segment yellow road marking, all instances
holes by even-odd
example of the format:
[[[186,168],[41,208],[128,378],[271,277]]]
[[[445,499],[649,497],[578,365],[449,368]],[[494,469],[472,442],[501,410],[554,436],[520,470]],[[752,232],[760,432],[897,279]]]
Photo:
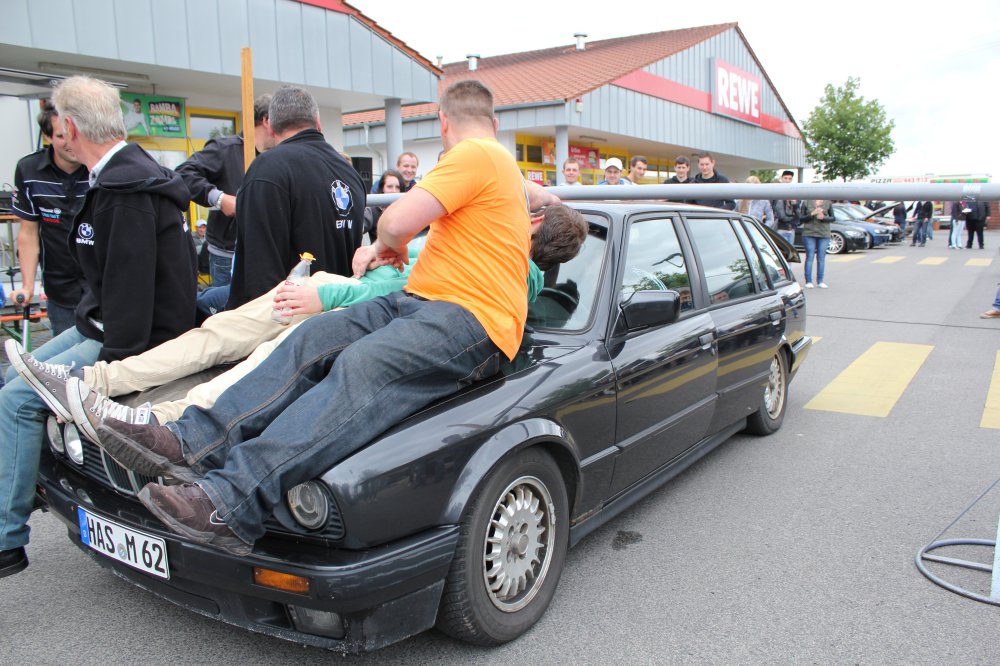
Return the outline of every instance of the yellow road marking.
[[[997,352],[989,390],[987,395],[980,427],[995,429],[1000,429],[1000,352]]]
[[[805,408],[825,411],[883,417],[888,415],[932,350],[934,346],[902,343],[877,342],[847,367],[815,397],[806,404]]]
[[[828,263],[847,263],[863,259],[866,255],[858,254],[852,254],[850,255],[839,255],[827,256],[826,261]]]
[[[823,336],[811,336],[812,340],[814,344],[818,342],[823,339]]]
[[[871,263],[880,264],[893,264],[902,261],[906,258],[902,256],[888,256],[881,258],[874,261]]]
[[[987,267],[991,265],[994,259],[990,258],[974,258],[966,261],[965,266],[983,267]]]
[[[944,263],[948,260],[948,257],[928,257],[918,262],[918,265],[940,265]]]

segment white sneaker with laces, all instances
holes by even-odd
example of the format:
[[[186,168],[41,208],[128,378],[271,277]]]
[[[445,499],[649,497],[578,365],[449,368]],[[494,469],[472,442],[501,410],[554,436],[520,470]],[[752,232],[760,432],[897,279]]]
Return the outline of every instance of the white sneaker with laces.
[[[822,282],[818,284],[818,286],[819,288],[824,289],[828,288],[828,285],[824,282]]]
[[[151,404],[147,402],[136,408],[129,407],[102,395],[84,382],[74,377],[70,377],[66,386],[69,407],[73,421],[81,432],[94,442],[100,443],[97,428],[103,424],[105,419],[111,418],[131,424],[149,424]]]
[[[44,402],[62,421],[67,422],[73,420],[66,401],[66,382],[74,366],[40,362],[29,353],[13,338],[5,341],[5,350],[11,365],[22,379],[28,384]]]
[[[804,285],[806,289],[810,289],[814,288],[814,287],[813,283],[809,282],[808,282]]]

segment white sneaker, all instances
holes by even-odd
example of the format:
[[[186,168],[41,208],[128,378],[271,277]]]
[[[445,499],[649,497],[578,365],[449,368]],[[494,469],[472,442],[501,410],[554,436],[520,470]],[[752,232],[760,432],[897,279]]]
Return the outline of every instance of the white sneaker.
[[[828,285],[824,282],[822,282],[818,284],[818,286],[819,288],[824,289],[828,288]]]
[[[105,419],[111,418],[131,424],[149,424],[152,405],[148,402],[136,408],[129,407],[102,395],[78,378],[70,377],[66,383],[66,393],[72,420],[83,434],[93,442],[101,443],[96,429],[104,424]]]
[[[809,282],[808,281],[805,285],[806,290],[807,289],[811,289],[815,287],[814,286],[813,283]]]

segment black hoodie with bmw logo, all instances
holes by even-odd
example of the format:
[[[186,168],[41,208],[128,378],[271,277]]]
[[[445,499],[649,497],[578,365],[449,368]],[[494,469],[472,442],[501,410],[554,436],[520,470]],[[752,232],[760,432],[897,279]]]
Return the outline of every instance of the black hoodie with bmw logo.
[[[84,293],[76,312],[76,324],[81,334],[104,343],[98,360],[107,361],[118,360],[141,353],[194,327],[197,271],[193,245],[182,216],[189,206],[189,190],[176,173],[159,165],[146,151],[136,144],[129,144],[112,156],[98,175],[95,185],[88,191],[69,238],[70,251],[75,254],[85,279]]]

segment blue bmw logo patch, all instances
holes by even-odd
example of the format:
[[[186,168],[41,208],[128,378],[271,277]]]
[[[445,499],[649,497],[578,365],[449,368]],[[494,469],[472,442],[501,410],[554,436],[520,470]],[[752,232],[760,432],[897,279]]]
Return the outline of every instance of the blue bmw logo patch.
[[[93,227],[88,223],[83,223],[79,226],[78,233],[79,237],[86,239],[92,238],[94,233]]]
[[[331,195],[339,213],[343,215],[349,214],[353,206],[353,198],[349,186],[341,180],[335,180],[331,186]]]

